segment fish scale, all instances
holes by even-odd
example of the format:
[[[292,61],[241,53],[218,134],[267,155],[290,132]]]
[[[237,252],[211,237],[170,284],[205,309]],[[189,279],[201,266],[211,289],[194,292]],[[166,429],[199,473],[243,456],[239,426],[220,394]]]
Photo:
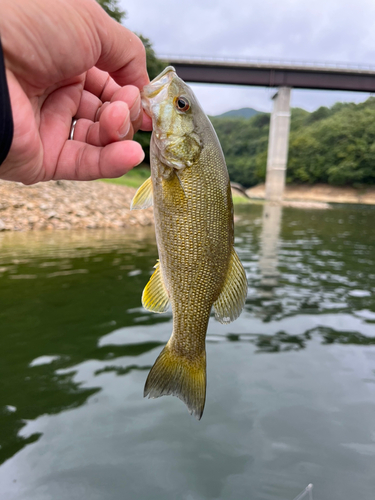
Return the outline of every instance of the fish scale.
[[[215,132],[191,90],[176,74],[173,68],[169,67],[143,90],[143,105],[153,120],[153,132],[150,149],[151,167],[151,179],[146,181],[137,192],[132,203],[132,208],[144,208],[154,204],[155,230],[160,262],[143,293],[142,302],[147,309],[156,312],[164,312],[170,303],[173,314],[173,330],[170,339],[153,366],[146,381],[145,394],[152,398],[172,394],[184,401],[190,412],[200,419],[204,410],[206,391],[206,359],[205,342],[208,323],[212,307],[218,320],[224,323],[231,321],[239,315],[246,299],[247,289],[246,275],[233,246],[233,206],[229,178],[223,154]],[[186,105],[181,111],[180,104]]]

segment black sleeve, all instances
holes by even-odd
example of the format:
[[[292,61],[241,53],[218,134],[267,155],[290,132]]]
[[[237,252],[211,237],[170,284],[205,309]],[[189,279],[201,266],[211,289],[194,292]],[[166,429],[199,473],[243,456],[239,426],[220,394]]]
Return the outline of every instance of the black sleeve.
[[[0,165],[3,163],[9,152],[12,143],[13,135],[13,120],[10,100],[6,77],[1,40],[0,41]]]

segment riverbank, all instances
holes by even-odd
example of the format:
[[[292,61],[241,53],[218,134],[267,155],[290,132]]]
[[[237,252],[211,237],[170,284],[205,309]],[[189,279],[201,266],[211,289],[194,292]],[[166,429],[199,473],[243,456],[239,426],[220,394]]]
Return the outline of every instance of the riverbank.
[[[25,186],[19,183],[0,181],[0,231],[14,231],[69,229],[95,229],[106,228],[119,229],[127,227],[148,226],[153,224],[153,209],[130,211],[130,204],[136,190],[130,187],[101,182],[51,181],[30,186]]]
[[[357,189],[350,187],[345,187],[333,186],[322,184],[314,185],[290,185],[286,186],[284,194],[284,201],[305,202],[344,203],[342,204],[366,204],[375,205],[375,187],[370,187],[362,189]],[[256,199],[263,200],[265,196],[265,184],[260,184],[248,189],[246,192],[251,199]]]
[[[19,183],[0,181],[0,231],[20,231],[65,229],[99,229],[106,228],[119,229],[128,227],[140,227],[153,225],[153,209],[130,211],[130,204],[136,190],[132,187],[104,182],[51,181],[30,186],[25,186]],[[375,188],[369,188],[365,190],[358,190],[346,187],[342,188],[323,185],[313,186],[286,186],[283,205],[307,209],[320,208],[329,208],[328,203],[352,203],[375,204]],[[264,200],[264,185],[259,185],[247,190],[248,196],[253,200]],[[247,202],[251,201],[234,193],[236,203]]]

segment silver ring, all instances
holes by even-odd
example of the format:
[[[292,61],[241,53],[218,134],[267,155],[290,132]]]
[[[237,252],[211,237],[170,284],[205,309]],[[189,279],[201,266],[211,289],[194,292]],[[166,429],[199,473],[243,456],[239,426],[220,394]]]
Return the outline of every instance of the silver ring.
[[[69,140],[74,140],[74,133],[76,124],[78,120],[77,119],[73,119],[72,122],[71,128],[69,136]]]

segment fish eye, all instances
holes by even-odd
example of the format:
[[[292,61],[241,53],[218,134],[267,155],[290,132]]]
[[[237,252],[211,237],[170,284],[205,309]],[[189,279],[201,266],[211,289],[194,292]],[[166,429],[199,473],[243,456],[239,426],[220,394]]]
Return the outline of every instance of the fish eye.
[[[190,107],[190,104],[187,98],[185,97],[180,96],[175,99],[175,104],[178,110],[183,112],[187,111]]]

